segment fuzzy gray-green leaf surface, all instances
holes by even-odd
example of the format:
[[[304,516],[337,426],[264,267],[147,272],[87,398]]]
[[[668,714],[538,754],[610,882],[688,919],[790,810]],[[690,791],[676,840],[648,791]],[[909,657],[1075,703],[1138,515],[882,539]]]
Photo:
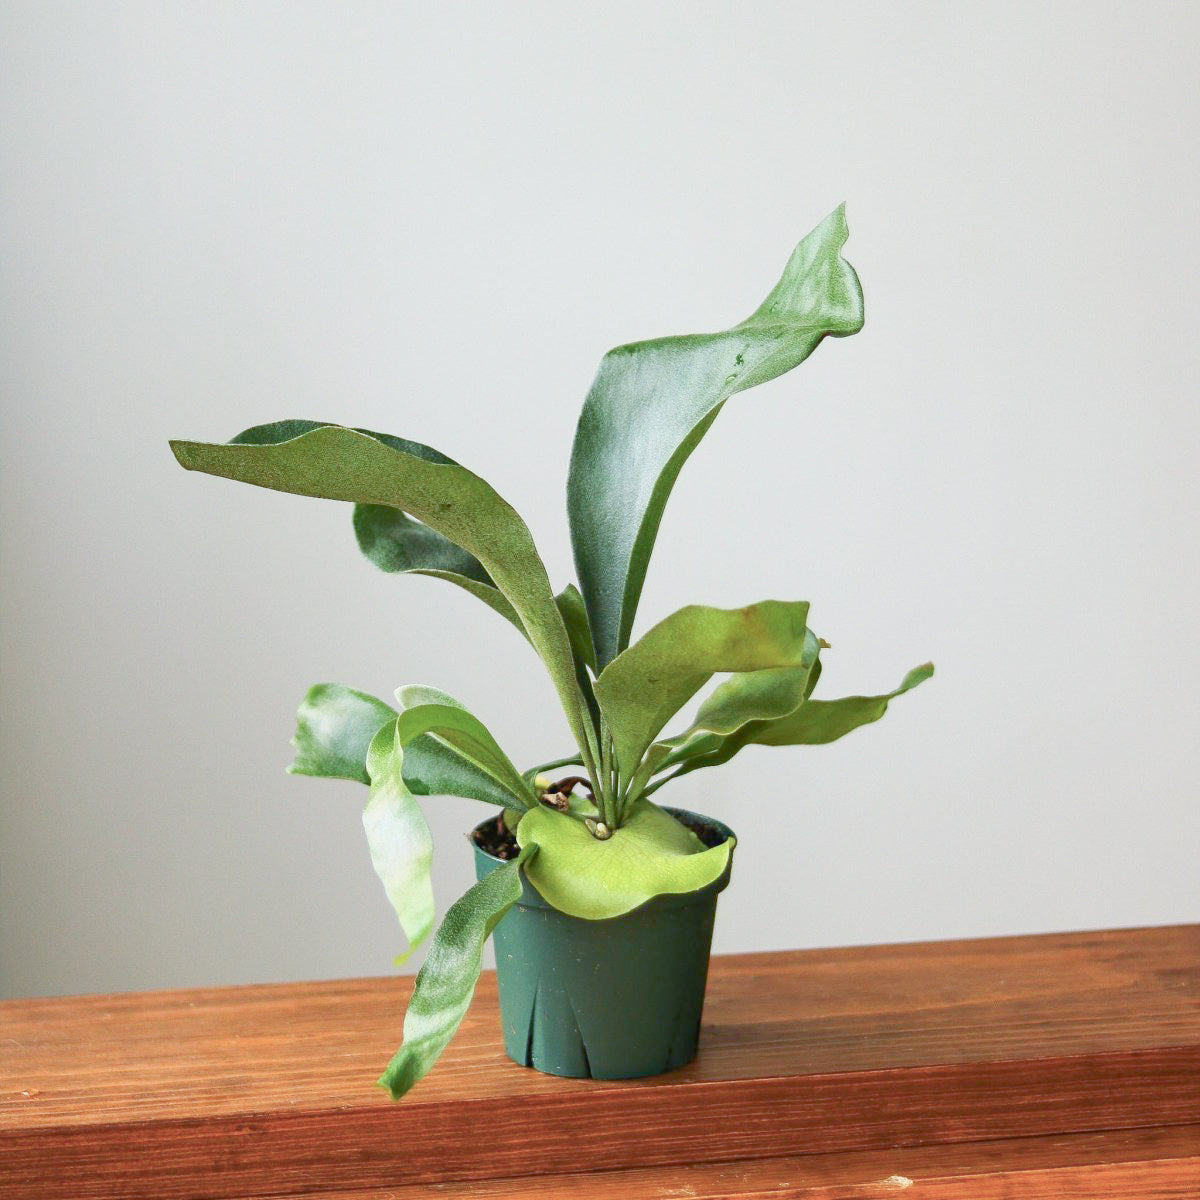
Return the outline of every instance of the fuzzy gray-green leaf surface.
[[[394,727],[398,712],[373,696],[341,685],[319,684],[312,687],[300,705],[293,743],[297,751],[289,773],[370,783],[366,762],[370,742],[385,723]],[[402,772],[404,783],[415,796],[456,796],[470,798],[504,807],[513,806],[512,789],[456,748],[429,732],[403,744]]]
[[[858,277],[839,253],[849,234],[841,206],[798,244],[778,284],[750,317],[727,330],[711,334],[668,337],[617,347],[605,356],[583,407],[574,442],[568,484],[568,508],[577,570],[601,670],[627,645],[649,558],[669,494],[682,467],[730,396],[780,375],[803,362],[826,336],[850,336],[863,326],[863,302]]]
[[[293,738],[296,755],[288,770],[294,774],[370,782],[366,767],[367,753],[373,739],[383,725],[395,720],[397,713],[392,707],[368,694],[338,684],[318,684],[311,688],[298,707],[296,731]]]
[[[538,850],[535,844],[526,844],[516,858],[490,872],[449,908],[433,939],[427,957],[417,977],[404,1022],[403,1042],[379,1081],[397,1100],[429,1072],[456,1032],[469,1007],[480,973],[484,943],[498,922],[519,899],[522,891],[521,869]]]
[[[418,685],[411,685],[398,690],[397,697],[403,707],[395,723],[397,741],[405,748],[429,739],[441,746],[464,768],[469,768],[476,778],[481,776],[490,781],[493,791],[478,797],[490,801],[493,795],[499,796],[502,806],[522,811],[537,802],[530,786],[498,744],[488,729],[459,702],[440,690]],[[453,794],[473,796],[472,792],[457,791]]]
[[[820,644],[806,628],[808,602],[765,601],[739,609],[721,609],[698,605],[688,606],[668,616],[610,663],[595,681],[596,694],[613,736],[617,756],[626,777],[632,776],[644,752],[675,713],[716,673],[750,671],[781,667],[810,667],[816,660]]]
[[[478,559],[429,526],[415,520],[399,509],[374,504],[355,504],[353,521],[354,529],[360,550],[376,566],[388,573],[421,574],[449,581],[479,598],[525,634],[520,618]]]
[[[372,741],[367,754],[367,769],[371,790],[362,816],[372,862],[409,943],[409,953],[424,940],[432,928],[435,910],[430,871],[433,847],[431,835],[420,808],[406,783],[403,772],[404,750],[397,737],[395,721],[380,728]]]
[[[666,765],[681,764],[674,774],[652,786],[648,793],[671,779],[700,768],[721,765],[746,746],[753,744],[778,746],[826,744],[837,740],[861,726],[877,721],[885,714],[891,701],[916,687],[934,675],[933,664],[925,664],[910,671],[894,691],[874,696],[851,696],[829,701],[807,699],[792,712],[774,719],[750,720],[726,735],[715,732],[704,732],[686,739],[681,747],[679,756],[673,755]]]
[[[585,748],[593,739],[586,703],[577,682],[572,650],[543,564],[522,518],[485,481],[433,449],[384,434],[309,421],[285,421],[249,429],[227,444],[172,441],[172,449],[183,467],[286,492],[403,510],[441,534],[475,558],[515,610],[554,683],[578,743]]]

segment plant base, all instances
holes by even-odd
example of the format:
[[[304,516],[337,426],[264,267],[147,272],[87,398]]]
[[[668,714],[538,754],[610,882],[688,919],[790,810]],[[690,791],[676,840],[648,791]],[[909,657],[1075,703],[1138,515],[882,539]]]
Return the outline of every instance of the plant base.
[[[589,921],[569,916],[549,906],[526,879],[521,900],[498,925],[494,933],[500,1002],[506,1052],[517,1063],[554,1075],[608,1079],[636,1078],[674,1070],[694,1059],[697,1049],[717,897],[727,884],[728,874],[700,892],[658,897],[633,912],[611,920]],[[668,809],[691,825],[708,827],[716,844],[732,834],[724,825],[692,813]],[[501,863],[473,842],[480,879]]]

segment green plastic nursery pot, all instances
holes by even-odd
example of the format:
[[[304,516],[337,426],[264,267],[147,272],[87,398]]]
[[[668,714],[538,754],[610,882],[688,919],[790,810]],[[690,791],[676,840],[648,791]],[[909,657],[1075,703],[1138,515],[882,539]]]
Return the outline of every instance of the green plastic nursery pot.
[[[606,1079],[637,1078],[673,1070],[693,1060],[697,1050],[717,899],[730,880],[728,867],[722,877],[699,892],[659,896],[624,916],[595,921],[568,916],[549,905],[525,879],[521,898],[493,931],[505,1049],[517,1063],[554,1075]],[[720,822],[682,810],[666,809],[693,827],[704,826],[714,845],[734,835]],[[503,864],[473,841],[478,879]]]

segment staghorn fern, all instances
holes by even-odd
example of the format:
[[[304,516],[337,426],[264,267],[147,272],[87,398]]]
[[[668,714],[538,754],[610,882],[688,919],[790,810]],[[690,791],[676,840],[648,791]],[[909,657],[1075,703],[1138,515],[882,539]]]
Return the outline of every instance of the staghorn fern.
[[[733,840],[709,848],[649,798],[664,784],[694,770],[723,764],[745,746],[828,743],[882,716],[890,701],[932,675],[929,664],[912,670],[895,690],[875,696],[812,701],[825,645],[808,627],[808,603],[768,600],[731,610],[692,605],[669,615],[630,646],[634,616],[665,505],[681,468],[731,396],[797,367],[825,338],[854,335],[863,325],[862,295],[856,273],[840,254],[848,233],[841,207],[799,242],[775,288],[749,318],[720,333],[662,338],[619,347],[605,355],[580,415],[568,480],[568,511],[579,584],[555,593],[524,521],[486,482],[437,450],[392,436],[318,421],[292,420],[257,426],[223,444],[171,442],[183,467],[276,490],[354,503],[354,531],[363,554],[386,572],[434,575],[466,589],[515,626],[540,658],[558,694],[576,747],[571,754],[521,773],[481,722],[447,694],[422,685],[399,688],[396,707],[345,686],[322,684],[311,689],[299,708],[293,773],[357,780],[370,786],[364,821],[373,862],[412,949],[431,933],[434,922],[430,836],[416,796],[445,794],[474,798],[503,809],[520,847],[520,855],[476,884],[446,913],[417,981],[404,1025],[404,1041],[381,1081],[398,1098],[428,1072],[457,1029],[473,995],[485,939],[520,895],[522,872],[549,903],[569,915],[592,920],[620,916],[662,894],[700,890],[724,874]],[[540,771],[578,764],[592,795],[553,807],[542,804]],[[671,719],[717,674],[726,675],[682,733],[661,737]]]

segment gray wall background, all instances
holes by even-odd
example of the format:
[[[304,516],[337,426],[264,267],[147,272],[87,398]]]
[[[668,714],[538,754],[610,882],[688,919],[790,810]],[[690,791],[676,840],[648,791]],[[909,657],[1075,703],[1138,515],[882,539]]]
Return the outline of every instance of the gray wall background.
[[[437,683],[470,704],[520,763],[555,754],[567,742],[550,687],[515,634],[473,599],[435,580],[386,578],[357,556],[347,509],[182,473],[166,449],[169,436],[222,440],[260,421],[300,415],[382,429],[436,445],[487,477],[528,519],[557,584],[572,571],[562,497],[574,420],[600,355],[613,344],[651,335],[725,327],[758,305],[799,237],[845,198],[868,305],[868,327],[772,385],[735,398],[685,470],[666,516],[638,627],[685,603],[806,597],[827,640],[825,695],[886,689],[928,657],[940,673],[875,726],[825,749],[757,752],[680,784],[671,798],[729,821],[742,835],[734,884],[722,900],[717,950],[813,946],[1196,920],[1199,895],[1196,497],[1200,289],[1196,86],[1200,8],[1183,4],[381,4],[8,3],[2,13],[3,702],[0,987],[11,995],[386,973],[401,940],[362,843],[361,787],[285,776],[294,705],[311,682],[334,679],[386,696],[402,682]],[[457,800],[429,802],[443,906],[467,884],[465,831],[482,810]]]

